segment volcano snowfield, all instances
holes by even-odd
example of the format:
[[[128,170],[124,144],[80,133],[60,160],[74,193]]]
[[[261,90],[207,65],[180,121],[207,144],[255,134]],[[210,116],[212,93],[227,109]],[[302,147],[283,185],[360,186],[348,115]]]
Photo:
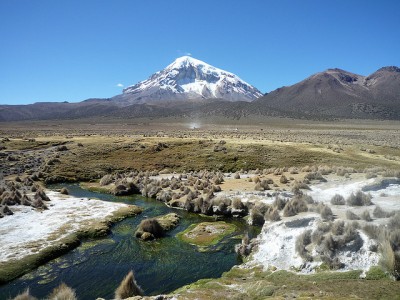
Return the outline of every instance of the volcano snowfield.
[[[382,251],[385,241],[376,236],[378,226],[396,226],[400,200],[399,184],[400,156],[400,124],[395,121],[352,121],[322,122],[272,118],[259,122],[233,122],[228,119],[181,119],[167,118],[156,120],[142,118],[134,120],[92,119],[73,121],[4,122],[0,130],[1,163],[5,181],[14,181],[40,173],[39,182],[44,184],[71,182],[83,182],[82,186],[108,193],[120,182],[130,183],[137,171],[158,176],[149,177],[151,184],[157,184],[157,180],[180,178],[176,184],[189,187],[190,191],[199,191],[205,198],[206,172],[218,175],[221,191],[215,190],[211,203],[215,214],[228,214],[239,208],[251,224],[262,227],[262,232],[255,240],[247,241],[245,237],[237,251],[245,263],[235,267],[218,279],[203,279],[169,294],[165,299],[220,299],[228,296],[241,299],[285,298],[289,297],[333,299],[370,298],[396,299],[400,294],[400,283],[394,280],[397,267],[389,262]],[[185,195],[171,187],[162,188],[159,193],[166,192],[172,194],[172,200],[161,200],[171,206],[191,204]],[[351,194],[360,192],[372,202],[368,205],[352,206]],[[331,198],[336,194],[343,196],[343,205],[331,204]],[[109,185],[100,184],[104,175],[111,176]],[[396,262],[396,241],[393,235],[393,255]],[[19,212],[15,210],[15,216],[4,216],[3,220],[17,216]],[[192,177],[199,181],[189,185]],[[349,219],[350,211],[354,219]],[[326,244],[332,242],[331,248]]]

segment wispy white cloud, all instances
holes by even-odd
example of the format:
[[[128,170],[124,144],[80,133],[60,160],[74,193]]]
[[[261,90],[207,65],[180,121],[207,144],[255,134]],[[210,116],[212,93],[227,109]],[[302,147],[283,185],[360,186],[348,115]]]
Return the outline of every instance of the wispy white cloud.
[[[192,53],[180,50],[177,50],[178,55],[185,56],[192,56]]]
[[[115,86],[120,87],[121,87],[121,88],[125,86],[121,83],[119,83]]]

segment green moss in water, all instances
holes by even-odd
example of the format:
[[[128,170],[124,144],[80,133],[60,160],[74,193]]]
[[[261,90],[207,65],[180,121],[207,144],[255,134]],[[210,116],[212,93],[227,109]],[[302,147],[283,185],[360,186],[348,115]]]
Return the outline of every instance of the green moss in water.
[[[178,234],[177,237],[181,240],[188,243],[198,246],[200,250],[206,251],[208,247],[218,244],[223,238],[235,232],[237,228],[234,224],[230,224],[223,222],[204,222],[197,224],[193,224],[184,231]]]

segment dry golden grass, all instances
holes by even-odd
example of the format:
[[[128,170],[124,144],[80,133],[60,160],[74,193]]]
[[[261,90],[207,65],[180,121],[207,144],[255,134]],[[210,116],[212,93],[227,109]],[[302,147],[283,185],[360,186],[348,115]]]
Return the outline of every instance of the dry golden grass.
[[[229,124],[227,120],[218,120],[219,124],[209,123],[196,130],[189,129],[189,121],[164,119],[159,122],[152,120],[104,120],[100,123],[94,120],[4,123],[0,131],[0,137],[9,137],[10,141],[0,142],[9,151],[46,149],[58,144],[65,143],[69,150],[62,153],[58,158],[60,162],[48,167],[45,171],[59,181],[68,180],[90,180],[115,171],[124,171],[129,169],[146,170],[161,170],[167,168],[177,172],[203,169],[235,172],[241,169],[245,170],[296,166],[301,167],[325,164],[350,167],[361,169],[377,166],[394,169],[400,167],[400,142],[398,138],[400,127],[399,122],[355,121],[329,123],[280,119],[268,119],[257,125],[241,123]],[[225,151],[214,151],[217,145],[224,145]],[[156,149],[158,143],[166,144],[168,148]],[[370,152],[365,149],[374,150]]]

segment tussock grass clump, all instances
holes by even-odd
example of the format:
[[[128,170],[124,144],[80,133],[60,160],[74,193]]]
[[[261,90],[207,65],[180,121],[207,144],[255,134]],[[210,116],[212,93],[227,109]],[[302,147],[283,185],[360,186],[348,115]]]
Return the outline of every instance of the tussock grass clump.
[[[335,194],[330,201],[332,205],[345,205],[345,200],[343,196],[338,194]]]
[[[112,175],[108,174],[106,175],[105,175],[101,178],[99,184],[100,182],[100,186],[105,186],[111,184],[113,182],[113,178]]]
[[[363,230],[368,236],[370,238],[378,241],[380,245],[379,249],[381,256],[380,264],[382,268],[397,280],[400,280],[400,214],[396,213],[395,215],[390,218],[387,227],[381,226],[377,226],[372,224],[368,224],[363,227]]]
[[[380,265],[390,274],[397,280],[400,279],[400,252],[393,249],[393,248],[389,241],[383,241],[383,242],[380,247],[381,255]]]
[[[324,238],[324,232],[320,230],[314,230],[311,235],[311,239],[312,243],[316,244],[317,245],[321,244],[321,243]]]
[[[283,215],[286,217],[288,217],[296,215],[301,212],[307,212],[308,210],[307,202],[300,197],[296,197],[287,202],[283,210]]]
[[[371,224],[367,224],[361,229],[365,232],[369,238],[377,240],[384,238],[385,234],[385,232],[382,227],[375,225]]]
[[[261,226],[265,223],[264,214],[260,208],[256,206],[250,210],[250,217],[251,223],[252,225]]]
[[[372,219],[368,210],[364,210],[361,215],[361,217],[364,221],[369,222],[373,221],[372,220]]]
[[[331,231],[334,235],[342,235],[344,233],[345,225],[344,221],[341,220],[337,220],[332,224]]]
[[[301,195],[302,200],[303,200],[308,204],[314,204],[315,202],[313,198],[309,195]]]
[[[62,189],[61,187],[60,193],[64,195],[69,195],[69,192],[67,188],[63,187]]]
[[[73,300],[77,299],[76,296],[75,292],[72,288],[68,287],[65,283],[61,283],[61,285],[55,288],[52,292],[48,297],[49,300]]]
[[[267,180],[264,179],[264,180],[258,182],[255,186],[255,190],[260,191],[269,190],[270,188]]]
[[[389,220],[388,224],[388,228],[391,230],[400,229],[400,212],[396,212]]]
[[[384,177],[395,177],[400,178],[400,170],[385,170],[382,175]]]
[[[351,211],[349,210],[347,210],[346,213],[346,218],[349,220],[360,220],[361,218],[357,215]]]
[[[301,193],[301,189],[310,190],[310,187],[304,182],[302,181],[298,182],[300,181],[295,181],[292,187],[292,192],[295,194],[299,194]]]
[[[265,220],[271,221],[272,222],[276,222],[281,220],[278,209],[274,208],[271,207],[265,214],[264,216]]]
[[[284,175],[283,174],[280,178],[280,182],[281,184],[285,184],[288,183],[288,180],[286,176]]]
[[[320,214],[324,221],[325,220],[333,220],[334,218],[333,213],[330,207],[321,203],[320,203],[317,208],[317,210]]]
[[[373,211],[373,216],[376,218],[387,218],[393,216],[394,216],[395,212],[390,212],[384,211],[380,206],[376,205],[375,209]]]
[[[240,255],[241,258],[246,257],[251,253],[252,245],[250,244],[250,240],[247,232],[242,239],[242,240],[241,244],[236,245],[235,248],[235,252]]]
[[[312,261],[312,257],[308,252],[306,248],[311,242],[311,230],[306,230],[306,231],[299,235],[296,240],[295,249],[298,254],[304,259],[308,261]]]
[[[400,250],[400,229],[396,229],[390,233],[389,240],[391,245],[394,250]]]
[[[232,208],[237,209],[244,209],[244,206],[240,198],[233,198],[231,204]]]
[[[309,172],[311,173],[307,173],[304,178],[309,181],[313,181],[313,180],[322,182],[326,182],[327,180],[324,178],[320,172]]]
[[[356,194],[352,193],[347,199],[346,201],[347,205],[352,206],[368,206],[373,204],[371,201],[371,196],[362,192],[363,191],[358,191]]]
[[[142,290],[135,280],[133,271],[130,271],[125,277],[122,281],[117,289],[116,288],[115,295],[115,299],[124,299],[135,296],[140,296],[144,295]]]
[[[351,247],[352,251],[358,251],[362,246],[362,240],[357,230],[358,228],[358,224],[354,222],[350,223],[340,220],[333,222],[320,222],[315,230],[311,234],[311,242],[315,244],[315,249],[322,261],[331,269],[339,269],[343,267],[343,265],[337,256],[338,252]]]
[[[162,227],[157,220],[158,219],[151,218],[150,219],[146,219],[142,220],[138,227],[138,229],[136,232],[136,237],[142,237],[143,233],[147,233],[151,234],[154,238],[162,237],[164,235],[164,231]]]
[[[37,298],[31,295],[30,296],[29,288],[22,293],[13,298],[12,300],[37,300]]]

